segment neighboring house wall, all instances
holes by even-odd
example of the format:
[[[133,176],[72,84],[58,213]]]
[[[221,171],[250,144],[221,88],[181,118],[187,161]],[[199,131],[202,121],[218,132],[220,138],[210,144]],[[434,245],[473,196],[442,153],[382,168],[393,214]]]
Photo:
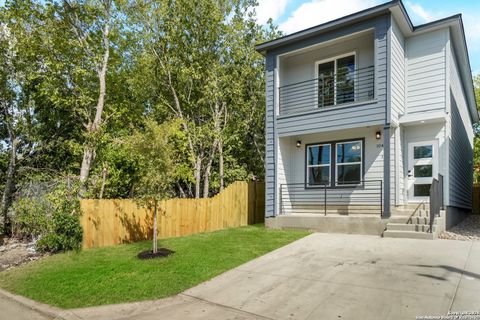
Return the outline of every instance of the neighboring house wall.
[[[437,111],[445,110],[446,102],[446,95],[445,91],[446,83],[446,44],[449,37],[447,28],[418,35],[406,39],[406,54],[407,58],[406,73],[406,101],[407,113],[411,114],[420,112]]]
[[[450,107],[451,135],[449,143],[450,148],[449,171],[449,186],[450,192],[448,205],[467,209],[471,209],[471,205],[473,181],[473,139],[474,135],[465,95],[458,71],[455,54],[452,50],[449,55],[449,68],[450,90],[447,94],[450,98]]]

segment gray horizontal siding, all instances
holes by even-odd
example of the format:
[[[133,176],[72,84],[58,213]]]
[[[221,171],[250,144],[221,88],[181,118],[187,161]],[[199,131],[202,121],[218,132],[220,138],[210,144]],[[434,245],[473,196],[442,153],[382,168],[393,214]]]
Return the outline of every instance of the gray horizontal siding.
[[[266,62],[266,120],[265,124],[266,144],[265,173],[265,216],[269,217],[274,215],[275,205],[275,137],[274,127],[275,125],[275,104],[274,99],[275,77],[274,73],[275,67],[275,61],[274,57],[267,57]]]
[[[276,204],[278,200],[276,196],[277,192],[276,187],[278,176],[278,162],[277,137],[308,133],[323,132],[334,130],[380,125],[386,123],[387,77],[387,34],[390,23],[390,15],[384,15],[337,30],[306,39],[277,48],[267,53],[266,62],[266,152],[265,171],[266,193],[266,217],[277,214]],[[309,114],[301,114],[289,117],[282,117],[276,118],[275,93],[275,72],[277,56],[281,54],[304,48],[326,41],[374,28],[374,39],[375,89],[375,100],[367,104],[361,104],[344,108],[340,107],[319,110]],[[382,176],[382,170],[380,165],[378,171],[378,176]],[[279,177],[285,180],[285,172]]]
[[[384,124],[385,120],[385,105],[377,102],[372,104],[359,105],[346,108],[338,107],[330,110],[326,108],[317,112],[308,114],[285,117],[281,117],[277,119],[277,132],[279,136],[289,136],[302,134],[326,132],[328,131],[346,129],[365,126],[367,125]]]
[[[439,30],[406,39],[406,101],[407,113],[415,113],[429,111],[438,111],[445,110],[446,106],[446,43],[448,39],[448,34],[446,30]]]
[[[318,81],[315,81],[316,73],[316,62],[351,52],[356,52],[356,68],[359,69],[356,81],[357,87],[357,96],[356,101],[364,101],[369,99],[367,95],[373,88],[373,83],[371,83],[374,69],[370,67],[374,66],[374,33],[372,29],[367,31],[351,39],[333,44],[329,46],[324,46],[317,50],[311,50],[290,56],[281,57],[279,61],[280,103],[279,111],[281,115],[300,113],[315,110],[318,106]]]
[[[449,205],[464,208],[471,208],[473,176],[473,130],[468,110],[468,106],[462,86],[453,52],[450,53],[450,68],[449,72],[450,76],[451,121],[451,135],[449,145]]]
[[[278,136],[287,136],[346,129],[370,125],[377,125],[386,123],[387,76],[387,34],[390,16],[384,16],[376,22],[374,34],[375,58],[375,82],[376,100],[374,101],[346,107],[327,107],[314,112],[281,117],[277,118],[277,132]]]
[[[472,161],[473,157],[473,151],[466,130],[464,126],[456,103],[452,94],[451,111],[451,118],[452,134],[450,142],[450,159],[449,163],[450,179],[450,205],[453,206],[465,208],[471,208],[472,195],[473,173]]]

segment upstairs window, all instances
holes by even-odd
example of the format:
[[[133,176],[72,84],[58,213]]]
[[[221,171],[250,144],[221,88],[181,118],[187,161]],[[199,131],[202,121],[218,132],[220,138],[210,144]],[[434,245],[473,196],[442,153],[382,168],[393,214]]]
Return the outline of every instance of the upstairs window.
[[[334,106],[332,105],[347,103],[355,101],[355,54],[349,54],[347,55],[323,61],[317,63],[318,96],[318,106],[321,107]]]

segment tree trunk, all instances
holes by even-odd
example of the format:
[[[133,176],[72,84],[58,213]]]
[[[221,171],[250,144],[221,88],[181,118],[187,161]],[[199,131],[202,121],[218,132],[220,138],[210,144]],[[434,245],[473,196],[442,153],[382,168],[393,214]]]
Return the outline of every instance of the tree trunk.
[[[178,182],[177,181],[177,185],[180,195],[181,198],[186,198],[187,196],[183,188],[182,189],[182,185]]]
[[[9,132],[10,139],[12,148],[11,149],[9,163],[6,177],[5,186],[2,198],[1,207],[1,214],[3,217],[3,234],[10,236],[12,231],[11,228],[11,224],[8,215],[8,211],[10,206],[12,202],[12,196],[15,184],[16,158],[17,141],[13,134]]]
[[[156,200],[155,199],[154,206],[154,212],[153,231],[153,244],[152,251],[155,255],[158,251],[157,236],[157,220],[158,212],[157,205],[158,201]]]
[[[102,199],[105,187],[107,175],[108,171],[105,165],[104,166],[102,172],[102,183],[99,196],[99,199]]]
[[[201,178],[201,173],[202,161],[201,157],[197,156],[194,169],[195,187],[195,198],[200,198]]]
[[[209,178],[211,174],[211,170],[213,161],[215,156],[218,143],[218,139],[215,139],[212,148],[206,167],[204,174],[203,197],[204,198],[208,198],[209,194]]]
[[[102,116],[105,104],[106,88],[106,75],[108,67],[110,49],[109,44],[110,20],[110,15],[111,1],[107,1],[105,4],[105,15],[106,21],[102,31],[102,43],[104,51],[102,60],[97,67],[97,72],[99,83],[99,93],[95,113],[94,122],[87,124],[87,133],[92,140],[93,141],[88,142],[84,149],[83,159],[81,166],[79,179],[81,184],[80,195],[82,198],[85,193],[91,167],[95,156],[96,142],[97,137],[95,137],[99,130],[102,122]],[[80,27],[78,22],[74,24],[79,40],[83,45],[87,53],[91,52],[88,46],[80,36],[84,31],[79,29]]]
[[[223,139],[221,138],[220,137],[218,146],[219,156],[219,169],[220,187],[220,191],[223,191],[224,187],[224,166],[223,147]]]
[[[80,172],[80,176],[79,178],[81,186],[80,195],[82,198],[85,194],[86,190],[86,183],[88,179],[89,173],[94,156],[94,151],[92,147],[90,146],[85,146],[84,149],[83,157]]]

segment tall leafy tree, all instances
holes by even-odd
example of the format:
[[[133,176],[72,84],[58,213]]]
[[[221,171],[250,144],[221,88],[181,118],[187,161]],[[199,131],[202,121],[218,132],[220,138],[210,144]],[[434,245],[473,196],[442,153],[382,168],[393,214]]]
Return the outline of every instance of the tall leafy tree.
[[[273,26],[262,27],[255,22],[254,1],[246,0],[165,0],[153,1],[125,0],[7,0],[5,6],[0,7],[2,30],[0,46],[0,84],[2,109],[0,115],[0,184],[2,188],[1,212],[5,217],[12,200],[24,194],[27,189],[58,177],[77,177],[83,184],[82,195],[86,197],[134,197],[138,195],[142,172],[138,159],[124,148],[118,147],[135,133],[145,131],[151,118],[157,125],[176,119],[180,128],[170,142],[175,163],[171,175],[172,196],[191,197],[207,197],[221,190],[232,181],[263,176],[264,124],[264,78],[263,58],[253,49],[256,43],[280,35]]]
[[[236,136],[237,142],[246,138],[248,146],[254,145],[254,152],[243,150],[237,154],[247,153],[254,156],[236,178],[245,179],[252,168],[259,169],[255,174],[262,175],[263,133],[259,132],[259,123],[263,123],[263,66],[261,57],[254,51],[254,44],[277,32],[266,31],[256,24],[253,15],[250,11],[252,3],[240,1],[221,1],[205,0],[194,2],[183,0],[176,1],[137,2],[130,13],[138,32],[142,37],[140,42],[144,51],[138,60],[139,72],[133,81],[137,87],[143,87],[142,93],[150,112],[159,120],[173,117],[181,120],[182,127],[186,138],[185,150],[187,151],[183,168],[188,167],[187,174],[179,177],[178,189],[180,194],[197,197],[210,195],[211,189],[211,178],[214,166],[218,166],[217,175],[221,189],[225,184],[225,152],[237,148],[225,146],[227,135]],[[232,122],[239,122],[244,126],[237,126]],[[240,130],[246,130],[246,135],[241,135]],[[249,165],[256,162],[261,165]],[[144,78],[149,78],[146,84]]]
[[[475,132],[474,143],[474,182],[479,183],[480,181],[480,143],[479,128],[477,123],[474,127]],[[474,77],[474,85],[475,95],[477,107],[480,111],[480,74],[479,74],[475,76]]]

